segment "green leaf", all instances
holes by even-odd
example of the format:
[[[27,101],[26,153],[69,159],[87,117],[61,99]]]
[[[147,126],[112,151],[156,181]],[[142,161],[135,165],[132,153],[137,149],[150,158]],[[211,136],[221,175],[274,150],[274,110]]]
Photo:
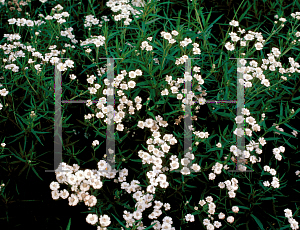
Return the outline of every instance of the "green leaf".
[[[83,65],[83,67],[87,67],[88,68],[83,68],[84,70],[78,75],[80,75],[84,72],[91,68],[96,66],[96,64],[94,63],[90,65]]]
[[[173,179],[180,184],[181,184],[181,181],[180,181],[176,179]]]
[[[300,131],[295,128],[294,128],[289,125],[285,123],[283,124],[292,130],[296,130],[298,132],[300,132]]]
[[[70,230],[71,223],[71,219],[70,217],[68,225],[66,229],[66,230]]]
[[[147,111],[147,115],[148,113],[154,120],[155,118],[155,117],[153,113],[149,111]]]
[[[150,91],[150,97],[155,103],[155,101],[154,98],[155,100],[156,90],[155,89],[151,88]]]
[[[217,115],[220,115],[225,117],[229,117],[229,119],[232,115],[229,113],[220,112],[216,112]]]
[[[286,144],[290,146],[292,149],[296,150],[297,148],[289,143],[283,136],[283,140],[284,139]]]
[[[300,96],[294,98],[290,101],[299,100],[300,98]]]
[[[197,186],[193,186],[186,184],[187,187],[192,188],[197,188]]]
[[[142,160],[140,159],[135,159],[137,160],[133,159],[130,159],[130,161],[137,162],[142,162]]]
[[[40,139],[39,138],[36,134],[36,133],[32,128],[31,131],[40,143],[44,146]]]
[[[157,101],[156,104],[165,104],[165,101],[159,100],[161,101]]]
[[[244,206],[238,206],[239,208],[249,210],[249,208]]]
[[[145,229],[146,230],[147,230],[151,229],[155,224],[156,226],[156,223],[153,224]]]
[[[278,130],[275,132],[277,132],[285,136],[292,137],[294,138],[295,137],[291,134],[287,134],[289,133],[282,132]]]
[[[140,88],[138,88],[134,94],[132,98],[134,98],[135,99],[139,93],[140,93],[142,89]]]
[[[161,18],[156,18],[156,19],[146,22],[145,25],[152,23],[160,19]]]
[[[260,228],[262,230],[264,230],[264,228],[260,220],[252,214],[250,214],[251,216],[256,222]]]
[[[138,86],[149,85],[149,82],[147,81],[142,81],[144,82],[140,82],[135,85]],[[141,88],[143,88],[142,86]]]
[[[17,156],[13,153],[12,154],[21,161],[26,163],[26,160],[23,159]]]
[[[116,217],[111,213],[111,214],[122,226],[126,229],[127,229],[125,225]]]
[[[33,167],[31,167],[34,173],[43,181],[43,180],[36,171]]]
[[[283,117],[283,107],[282,102],[281,100],[280,109],[280,113],[279,122],[281,122]]]
[[[18,117],[20,117],[24,123],[25,123],[25,122],[21,116],[16,113],[17,116],[19,116],[15,118],[19,121],[19,123],[23,130],[25,130],[25,129],[22,123],[19,119]]]
[[[173,111],[169,113],[165,113],[164,115],[168,115],[176,113],[182,111],[180,110],[176,110],[174,111]]]
[[[261,200],[275,200],[277,198],[273,197],[268,197],[264,198],[259,199]]]

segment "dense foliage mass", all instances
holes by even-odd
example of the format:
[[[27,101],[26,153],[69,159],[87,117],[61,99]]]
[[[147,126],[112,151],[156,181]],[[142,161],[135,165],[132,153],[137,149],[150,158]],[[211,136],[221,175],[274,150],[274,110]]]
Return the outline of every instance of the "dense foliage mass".
[[[299,29],[300,11],[299,1],[240,1],[162,1],[110,0],[106,2],[95,0],[48,1],[44,0],[0,0],[0,54],[0,185],[0,221],[2,229],[95,229],[99,230],[126,229],[209,229],[299,229],[300,165],[298,136],[299,128],[300,74],[299,55],[300,33]],[[54,137],[61,135],[61,164],[54,163],[55,148],[59,145]],[[113,138],[114,144],[107,146],[108,138]],[[242,139],[243,149],[239,148]]]

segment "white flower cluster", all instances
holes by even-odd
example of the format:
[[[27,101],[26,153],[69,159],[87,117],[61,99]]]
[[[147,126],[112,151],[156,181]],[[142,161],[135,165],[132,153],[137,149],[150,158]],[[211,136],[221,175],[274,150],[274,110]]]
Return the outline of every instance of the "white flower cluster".
[[[285,216],[286,217],[288,218],[288,221],[290,224],[291,229],[295,230],[299,229],[299,225],[297,224],[299,224],[293,217],[292,219],[293,215],[292,210],[287,208],[285,210],[284,208]]]
[[[4,88],[0,90],[0,95],[4,97],[5,96],[10,92],[5,88]],[[2,110],[3,106],[1,102],[0,105],[0,110]],[[0,84],[0,88],[1,87],[4,85]],[[5,143],[3,143],[0,145],[4,144],[3,148],[5,145]]]
[[[176,43],[176,40],[172,38],[172,34],[173,36],[177,36],[179,33],[175,30],[174,30],[170,33],[168,33],[164,31],[161,32],[161,36],[165,39],[168,40],[169,44],[173,44]]]
[[[21,27],[25,26],[25,25],[29,27],[33,27],[35,24],[38,28],[41,25],[46,23],[46,22],[39,20],[35,21],[29,20],[31,19],[20,18],[14,19],[16,18],[11,18],[9,19],[8,20],[9,24],[12,25],[16,24],[16,25],[20,27],[21,25]]]
[[[105,40],[106,40],[104,36],[98,35],[100,36],[92,36],[92,38],[89,38],[84,41],[81,41],[80,45],[83,46],[91,44],[93,44],[97,47],[103,46],[105,44]]]
[[[270,174],[274,176],[275,174],[276,176],[276,170],[272,168],[268,167],[270,166],[265,165],[264,167],[264,171],[266,171],[270,173]],[[273,179],[271,183],[271,185],[275,188],[279,188],[280,184],[279,183],[279,179],[275,177],[273,177]],[[270,186],[270,182],[268,181],[264,181],[263,184],[264,186],[268,187]]]
[[[256,122],[255,118],[252,117],[249,110],[245,108],[242,108],[242,114],[249,116],[245,119],[242,115],[236,116],[235,120],[237,124],[243,124],[244,122],[252,126],[252,130],[248,128],[243,129],[241,128],[236,128],[234,132],[234,134],[240,137],[241,137],[246,134],[248,136],[252,136],[252,131],[256,132],[260,131],[260,127]],[[257,157],[253,155],[249,155],[251,154],[249,153],[255,149],[256,154],[261,154],[263,150],[259,148],[259,143],[263,146],[266,144],[265,138],[261,137],[257,140],[260,142],[256,143],[252,139],[250,142],[246,147],[247,147],[247,151],[243,151],[243,153],[242,154],[241,150],[237,149],[236,146],[231,146],[230,151],[231,152],[233,152],[236,157],[242,155],[242,158],[250,158],[250,162],[253,164],[261,161],[261,160],[260,156],[257,160]],[[247,168],[246,167],[242,166],[243,170]],[[234,157],[232,157],[233,162],[234,161]]]
[[[122,70],[120,74],[114,79],[110,84],[108,79],[104,79],[104,84],[108,86],[108,85],[112,84],[114,87],[122,89],[117,91],[118,95],[123,97],[119,99],[120,103],[117,107],[119,112],[114,111],[112,106],[110,105],[106,107],[103,105],[107,102],[105,97],[99,98],[99,102],[96,105],[95,110],[97,119],[104,118],[104,114],[108,114],[108,118],[105,118],[104,121],[105,123],[110,124],[111,117],[117,124],[118,122],[116,129],[119,131],[123,131],[125,127],[121,124],[122,120],[125,116],[125,112],[121,110],[123,110],[126,105],[129,106],[128,111],[129,114],[135,114],[135,107],[131,106],[134,104],[131,100],[128,100],[126,96],[122,90],[131,89],[135,87],[136,85],[135,81],[131,80],[127,82],[122,81],[127,74],[127,70]],[[101,87],[98,83],[94,84],[96,77],[93,75],[89,76],[88,74],[87,82],[94,85],[94,87],[89,87],[90,94],[96,94],[98,89]],[[143,72],[139,69],[134,70],[136,71],[129,71],[129,78],[135,79],[138,76],[142,76]],[[142,107],[142,98],[138,96],[135,98],[136,108],[139,111]],[[103,92],[104,95],[113,95],[113,89],[104,89]],[[84,119],[88,120],[96,115],[90,114],[84,115]],[[92,104],[91,100],[88,100],[86,104],[89,108]],[[110,110],[111,114],[108,113]]]
[[[143,41],[141,44],[140,48],[143,50],[146,49],[146,51],[150,51],[154,49],[153,48],[151,45],[149,45],[148,41]]]
[[[247,34],[242,38],[237,35],[237,33],[233,32],[230,33],[231,40],[234,42],[240,41],[240,45],[243,47],[245,47],[247,45],[247,41],[250,41],[254,39],[254,35],[259,42],[255,43],[254,47],[255,45],[256,50],[261,50],[263,47],[264,40],[260,32],[257,32],[249,31],[248,34]],[[233,51],[235,48],[234,44],[230,43],[232,42],[227,42],[225,45],[226,49],[230,51]],[[232,20],[229,24],[232,26],[236,27],[240,25],[239,24],[237,21]],[[245,30],[239,27],[237,31],[241,34],[245,33]]]
[[[210,219],[204,219],[203,221],[203,225],[207,227],[205,228],[208,230],[212,230],[216,228],[220,228],[222,226],[221,222],[217,221],[214,221],[212,224],[210,221],[211,218],[211,220],[215,220],[214,219],[211,215],[214,215],[216,211],[216,206],[214,202],[213,204],[213,198],[210,196],[208,196],[204,199],[206,200],[200,200],[198,204],[205,208],[208,208],[207,212],[209,213],[208,216]],[[233,216],[228,216],[227,218],[227,222],[232,223],[234,222],[234,220]],[[219,219],[221,220],[225,218],[225,214],[221,212],[218,215]],[[237,206],[233,206],[232,209],[235,211],[233,212],[238,212],[238,208]]]
[[[99,222],[101,226],[102,229],[105,228],[110,225],[111,221],[110,222],[110,217],[108,215],[104,214],[105,215],[100,215],[99,220]],[[86,218],[87,223],[92,224],[90,225],[95,225],[98,221],[98,216],[95,214],[88,214]],[[99,225],[98,227],[101,227]],[[96,228],[98,229],[100,229],[98,228]]]
[[[226,187],[229,192],[228,191],[229,198],[234,198],[236,195],[237,194],[233,191],[236,191],[238,188],[238,180],[236,178],[232,178],[230,182],[230,180],[226,180],[225,182],[219,182],[218,186],[222,189],[225,188],[225,184],[226,186]]]
[[[97,200],[95,196],[91,195],[87,192],[91,186],[95,189],[102,189],[103,184],[99,176],[103,176],[109,178],[114,178],[116,174],[116,170],[110,170],[110,173],[105,172],[103,173],[97,170],[93,170],[87,169],[83,170],[79,170],[79,166],[77,164],[73,164],[73,167],[68,165],[62,162],[59,167],[61,167],[62,171],[56,170],[56,178],[58,182],[54,181],[50,183],[51,194],[53,199],[56,200],[60,198],[64,199],[68,199],[70,206],[76,206],[79,202],[83,201],[87,207],[93,207],[97,204]],[[111,222],[109,216],[104,215],[99,217],[99,222],[101,227],[105,227],[109,226]],[[88,214],[86,219],[87,223],[94,225],[98,222],[98,218],[96,214]],[[59,183],[72,185],[71,190],[75,193],[70,195],[66,189],[59,191],[60,185]],[[134,180],[132,183],[131,191],[134,191],[136,189],[140,189],[139,182]],[[98,163],[98,169],[100,170],[106,167],[110,167],[101,159]],[[127,168],[120,171],[120,175],[119,177],[123,176],[124,178],[128,172]],[[125,188],[124,183],[121,187]]]
[[[117,15],[114,15],[114,19],[115,21],[119,21],[123,18],[125,18],[124,25],[129,25],[132,20],[132,19],[129,18],[130,14],[130,12],[137,18],[139,18],[139,15],[142,14],[143,10],[141,13],[139,10],[133,9],[129,4],[125,4],[129,2],[128,0],[121,0],[117,1],[113,0],[109,0],[106,4],[106,6],[111,8],[112,11],[116,13],[120,11],[121,9],[121,13]],[[145,3],[144,1],[138,1],[134,0],[130,2],[133,6],[140,7],[144,7]]]

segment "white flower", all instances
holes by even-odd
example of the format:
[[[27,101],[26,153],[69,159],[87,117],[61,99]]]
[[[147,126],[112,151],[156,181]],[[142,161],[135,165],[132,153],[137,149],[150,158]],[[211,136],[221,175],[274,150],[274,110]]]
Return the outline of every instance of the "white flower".
[[[99,145],[99,141],[98,140],[94,140],[92,144],[94,146]]]
[[[132,78],[136,78],[137,73],[134,71],[130,71],[129,73],[129,77]]]
[[[193,164],[191,168],[196,172],[199,172],[201,168],[199,165],[195,164]]]
[[[69,76],[71,80],[72,80],[76,79],[76,75],[72,74],[69,74],[71,75]]]
[[[66,199],[69,197],[69,192],[65,189],[59,192],[61,193],[59,194],[61,198]]]
[[[235,49],[233,44],[232,44],[229,42],[228,41],[225,45],[226,49],[230,51],[233,51]]]
[[[189,168],[185,167],[183,167],[180,172],[184,175],[186,175],[190,174],[190,172]]]
[[[33,27],[34,25],[33,21],[31,20],[26,20],[26,25],[30,27]]]
[[[209,180],[214,180],[216,176],[216,174],[212,173],[210,173],[209,176]]]
[[[263,184],[265,187],[269,187],[270,185],[269,181],[264,181]]]
[[[270,172],[268,171],[270,171],[270,167],[267,165],[264,166],[264,171]]]
[[[253,40],[254,38],[255,37],[251,34],[246,34],[244,37],[245,40]]]
[[[205,200],[210,203],[214,201],[213,200],[212,196],[207,196]]]
[[[228,24],[235,27],[239,26],[239,22],[234,20],[233,20]]]
[[[14,18],[10,18],[12,19],[8,19],[9,24],[15,24],[17,20]]]
[[[71,185],[72,185],[76,184],[77,180],[77,177],[73,174],[69,174],[67,177],[67,182]]]
[[[265,137],[260,137],[258,140],[263,147],[266,143],[265,139],[263,138]]]
[[[194,215],[188,214],[185,216],[186,221],[189,222],[194,222]]]
[[[279,148],[281,153],[284,153],[285,151],[285,147],[281,146]]]
[[[270,85],[270,83],[268,79],[263,79],[261,82],[261,84],[263,84],[267,87],[271,86]]]
[[[74,65],[74,61],[70,60],[66,60],[64,64],[68,67],[71,68],[75,67],[74,66],[73,63]]]
[[[242,114],[245,115],[250,116],[250,111],[248,109],[244,108],[242,108]]]
[[[78,197],[74,194],[70,194],[72,195],[68,197],[69,205],[70,206],[76,206],[77,205],[79,201]]]
[[[88,214],[86,218],[87,223],[94,225],[96,224],[98,220],[98,216],[95,214]]]
[[[263,44],[259,42],[254,44],[256,45],[255,46],[256,50],[262,50],[263,48]]]
[[[147,45],[146,50],[149,51],[153,50],[153,47],[152,46],[148,46]]]
[[[232,209],[232,210],[234,213],[238,213],[239,212],[239,208],[237,206],[233,206]]]
[[[244,122],[244,117],[241,115],[237,116],[235,119],[237,124],[240,124]]]
[[[285,214],[285,217],[289,218],[293,216],[292,211],[293,210],[287,209],[284,210]]]
[[[279,188],[280,185],[278,181],[274,181],[274,179],[271,183],[271,185],[275,188]]]
[[[54,191],[54,190],[58,190],[60,187],[59,183],[54,181],[50,183],[50,189]]]
[[[227,222],[232,223],[234,222],[234,217],[232,216],[228,216],[227,218]]]
[[[171,33],[172,35],[177,36],[179,33],[175,30],[174,29]]]
[[[236,194],[235,192],[231,190],[231,191],[228,192],[229,198],[233,198],[237,195]]]
[[[252,124],[252,130],[256,132],[259,131],[260,131],[260,126],[258,124],[254,124],[253,126]]]
[[[97,163],[98,167],[98,168],[100,171],[106,169],[107,165],[106,161],[102,160],[101,160]]]
[[[280,153],[280,149],[278,148],[274,148],[273,150],[273,154],[279,154]]]
[[[141,48],[143,49],[147,47],[149,45],[148,41],[143,41],[141,44]]]
[[[166,33],[163,35],[164,39],[167,39],[168,40],[172,38],[172,35],[170,33]]]
[[[51,193],[53,199],[55,200],[59,199],[59,194],[58,190],[53,190]]]
[[[251,125],[253,125],[257,122],[256,121],[252,116],[250,116],[246,118],[246,122]]]
[[[276,175],[276,170],[272,168],[273,169],[270,169],[269,173],[274,176]]]
[[[200,67],[196,66],[194,66],[193,71],[196,72],[200,72]]]
[[[142,213],[140,211],[137,211],[133,212],[133,217],[137,220],[141,219],[142,217]]]
[[[133,81],[129,81],[128,84],[128,88],[134,88],[136,85],[137,84]]]
[[[0,91],[0,95],[2,96],[6,96],[7,95],[9,91],[8,92],[5,88],[1,90]]]
[[[99,47],[104,44],[104,42],[99,40],[95,40],[94,43],[96,47]]]
[[[242,137],[244,134],[244,130],[241,128],[236,128],[234,132],[234,134],[240,137]]]
[[[59,63],[57,66],[58,71],[63,72],[61,71],[66,71],[67,69],[65,64],[63,63]]]
[[[136,76],[142,76],[142,71],[140,69],[137,69],[135,70]]]

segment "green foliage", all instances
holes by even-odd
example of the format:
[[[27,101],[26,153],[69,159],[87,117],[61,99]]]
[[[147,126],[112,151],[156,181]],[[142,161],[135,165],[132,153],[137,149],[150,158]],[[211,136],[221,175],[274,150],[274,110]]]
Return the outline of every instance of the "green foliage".
[[[128,4],[141,14],[133,16],[131,10],[128,23],[124,18],[115,18],[120,12],[100,0],[83,1],[26,1],[26,4],[4,1],[0,2],[1,28],[0,54],[0,145],[1,195],[0,210],[4,210],[0,222],[4,229],[16,229],[20,224],[31,229],[58,229],[70,229],[73,216],[72,227],[83,224],[94,229],[100,225],[99,221],[93,226],[86,221],[87,214],[108,215],[111,222],[106,229],[137,229],[141,223],[148,229],[153,229],[153,219],[148,218],[154,207],[146,208],[141,218],[128,225],[123,217],[125,210],[134,214],[138,200],[134,196],[136,188],[129,192],[121,187],[121,183],[137,180],[136,187],[148,194],[152,182],[148,173],[161,165],[161,174],[166,175],[167,188],[158,183],[152,201],[159,201],[172,207],[169,211],[161,207],[162,215],[156,219],[161,223],[165,215],[172,218],[172,226],[179,229],[204,229],[204,219],[209,220],[209,203],[206,199],[211,196],[215,205],[214,218],[221,212],[225,214],[225,220],[219,219],[222,229],[251,229],[254,225],[258,229],[286,229],[290,226],[284,213],[285,209],[292,209],[294,220],[299,221],[299,196],[297,174],[300,164],[297,138],[299,113],[300,86],[299,67],[299,20],[292,17],[290,13],[300,12],[300,1],[255,1],[207,1],[201,0],[151,1],[144,5]],[[97,197],[97,203],[78,218],[64,208],[69,206],[68,199],[55,202],[48,184],[57,180],[53,170],[54,146],[54,123],[61,125],[62,161],[71,166],[78,165],[81,170],[97,168],[97,163],[101,160],[108,162],[106,146],[108,134],[115,138],[115,165],[116,173],[128,168],[128,176],[110,178],[98,174],[103,185],[100,189],[91,188],[86,192]],[[243,121],[245,131],[245,148],[249,153],[245,166],[254,171],[244,173],[227,171],[236,169],[236,157],[230,148],[238,143],[234,133],[236,127],[237,103],[226,102],[237,100],[237,58],[248,58],[246,66],[252,66],[251,59],[255,60],[263,75],[253,74],[252,85],[244,88],[244,108],[248,108],[250,115],[261,130],[256,132],[250,122]],[[75,100],[96,100],[106,98],[108,68],[106,58],[114,58],[114,78],[121,79],[114,93],[114,118],[121,109],[124,113],[118,121],[114,121],[114,133],[108,132],[107,114],[99,104],[74,103]],[[184,56],[190,58],[193,98],[196,103],[191,106],[191,115],[183,106],[186,98],[184,74],[188,60],[178,63]],[[61,73],[61,95],[55,91],[55,66],[53,57],[62,58],[62,64],[71,59],[74,66],[68,66]],[[246,47],[234,40],[232,32],[242,39],[250,30],[252,34],[259,32],[252,41],[246,40]],[[192,118],[191,146],[187,146],[185,133],[189,133],[184,121]],[[239,182],[233,198],[226,183],[234,178]],[[15,19],[31,20],[35,24],[19,26],[8,21]],[[59,96],[68,103],[60,102],[61,118],[56,118],[58,113],[55,109]],[[61,16],[63,20],[44,18],[47,14],[55,17],[66,11],[70,16]],[[75,194],[67,182],[58,189]],[[21,214],[10,211],[19,209],[24,201],[27,209]],[[137,123],[148,119],[154,119],[156,126]],[[62,213],[49,213],[51,202]],[[155,138],[157,134],[165,143],[166,151]],[[178,167],[170,171],[170,164],[176,165],[173,158],[178,158]],[[140,70],[143,74],[132,77],[130,72]],[[95,17],[89,26],[86,20],[87,15]],[[279,188],[271,181],[271,177],[279,179]],[[167,140],[165,134],[172,134],[173,145]],[[264,44],[262,49],[255,48],[259,39]],[[275,47],[281,52],[272,60],[270,53],[276,54]],[[191,222],[186,220],[188,214],[192,214],[195,220]],[[268,60],[276,67],[273,71],[269,64],[261,65]],[[167,33],[173,40],[167,40],[161,32]],[[192,40],[189,45],[182,44],[183,39]],[[238,213],[233,213],[232,206],[240,208]],[[250,141],[257,145],[253,150],[249,146]],[[290,69],[292,57],[295,62],[294,69]],[[207,103],[198,105],[202,96]],[[226,220],[230,216],[234,217],[233,224]],[[229,51],[228,41],[235,46]],[[230,25],[234,20],[238,21],[238,26]],[[206,204],[201,206],[198,200],[205,200]],[[53,9],[59,3],[63,9]],[[18,218],[25,215],[26,223]],[[270,172],[265,170],[266,165],[272,168]],[[41,210],[33,205],[38,201]],[[280,148],[280,156],[273,154]],[[37,25],[37,19],[46,22]],[[193,67],[202,67],[199,73]],[[95,44],[89,39],[99,39]],[[287,72],[279,72],[280,68],[284,68]],[[179,92],[172,93],[176,86]],[[186,155],[187,150],[194,155]],[[106,39],[94,37],[101,35]],[[246,32],[240,33],[239,27]],[[88,114],[92,119],[85,119]],[[106,15],[109,21],[103,20]],[[222,100],[226,103],[215,103]]]

